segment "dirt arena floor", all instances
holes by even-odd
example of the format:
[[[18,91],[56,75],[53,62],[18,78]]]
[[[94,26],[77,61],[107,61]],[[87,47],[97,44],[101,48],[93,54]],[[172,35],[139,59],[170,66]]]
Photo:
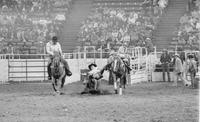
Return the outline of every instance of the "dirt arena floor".
[[[109,86],[104,83],[101,87],[105,93],[102,95],[91,95],[87,94],[83,95],[80,94],[84,87],[81,82],[77,82],[65,86],[65,95],[55,95],[53,91],[50,83],[31,83],[9,84],[0,85],[0,122],[198,122],[198,89],[193,89],[179,85],[179,87],[173,87],[171,83],[144,83],[136,84],[127,87],[124,92],[124,95],[120,96],[114,94],[113,87]]]

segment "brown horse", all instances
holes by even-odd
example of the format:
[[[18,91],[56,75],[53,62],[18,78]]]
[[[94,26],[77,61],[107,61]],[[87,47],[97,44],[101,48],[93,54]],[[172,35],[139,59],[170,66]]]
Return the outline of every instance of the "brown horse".
[[[61,57],[58,55],[56,55],[53,59],[51,68],[52,76],[52,84],[54,91],[60,94],[62,94],[61,89],[62,91],[63,85],[64,87],[65,79],[66,75],[64,66],[61,62]]]
[[[106,65],[106,69],[108,69],[109,70],[111,74],[110,74],[113,78],[114,84],[114,88],[116,95],[118,92],[117,88],[118,89],[119,87],[119,90],[122,90],[122,85],[125,89],[126,81],[126,75],[128,71],[128,70],[125,65],[123,61],[119,56],[113,55],[114,56],[110,56],[108,60],[108,64]]]

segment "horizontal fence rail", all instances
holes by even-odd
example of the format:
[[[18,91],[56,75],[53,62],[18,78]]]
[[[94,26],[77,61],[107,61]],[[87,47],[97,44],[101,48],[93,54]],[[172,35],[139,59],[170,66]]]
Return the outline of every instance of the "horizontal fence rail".
[[[42,81],[47,80],[47,73],[48,55],[46,54],[0,54],[0,58],[1,64],[0,68],[2,68],[2,72],[0,76],[3,78],[3,77],[7,77],[8,81],[14,80],[21,81],[34,81],[32,80]],[[131,58],[131,62],[130,62],[132,70],[130,75],[131,79],[131,83],[134,83],[144,81],[157,81],[154,79],[161,79],[162,81],[161,74],[161,67],[157,66],[160,65],[160,60],[159,60],[162,53],[163,52],[156,52],[148,53],[146,48],[130,48],[132,49],[128,49],[128,54],[129,54]],[[65,53],[63,54],[63,58],[67,60],[71,67],[74,74],[77,74],[73,76],[76,81],[80,80],[78,78],[81,73],[80,71],[83,69],[87,69],[88,67],[87,66],[92,62],[96,62],[99,67],[103,67],[106,63],[109,56],[110,52],[102,52],[95,51],[91,52],[83,52],[69,53]],[[199,51],[184,51],[185,53],[185,57],[187,58],[188,53],[193,53],[197,54],[200,53]],[[168,53],[174,55],[174,53],[178,53],[180,54],[182,52],[177,52],[173,51]],[[200,73],[197,73],[197,76],[200,76]],[[8,75],[4,75],[5,71]]]
[[[110,53],[108,52],[101,52],[103,53],[95,52],[79,52],[75,53],[64,53],[63,56],[65,59],[95,59],[93,58],[99,59],[103,59],[108,58]],[[48,55],[46,54],[0,54],[0,59],[41,59],[48,58]]]
[[[41,59],[8,59],[8,81],[15,81],[16,79],[20,81],[29,81],[38,80],[43,81],[47,80],[46,75],[47,77],[47,70],[46,66],[48,62],[49,61],[45,58]]]

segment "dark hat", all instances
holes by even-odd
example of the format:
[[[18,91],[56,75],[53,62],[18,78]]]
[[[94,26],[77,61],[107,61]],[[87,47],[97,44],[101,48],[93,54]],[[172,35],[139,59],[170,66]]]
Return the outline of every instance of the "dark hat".
[[[53,36],[52,39],[53,41],[57,41],[57,36]]]
[[[189,58],[194,58],[194,56],[191,52],[189,55],[188,53],[188,58],[191,59]]]
[[[88,67],[91,71],[91,68],[92,66],[97,67],[97,65],[93,63],[88,66]]]

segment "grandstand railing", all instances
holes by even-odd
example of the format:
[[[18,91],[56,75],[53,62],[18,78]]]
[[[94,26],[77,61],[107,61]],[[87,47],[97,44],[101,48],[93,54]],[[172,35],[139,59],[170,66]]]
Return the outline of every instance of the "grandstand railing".
[[[104,59],[109,57],[109,52],[78,52],[74,53],[64,53],[63,56],[65,59],[92,59],[90,58],[97,59]],[[48,58],[48,55],[46,54],[0,54],[0,59],[41,59]]]

